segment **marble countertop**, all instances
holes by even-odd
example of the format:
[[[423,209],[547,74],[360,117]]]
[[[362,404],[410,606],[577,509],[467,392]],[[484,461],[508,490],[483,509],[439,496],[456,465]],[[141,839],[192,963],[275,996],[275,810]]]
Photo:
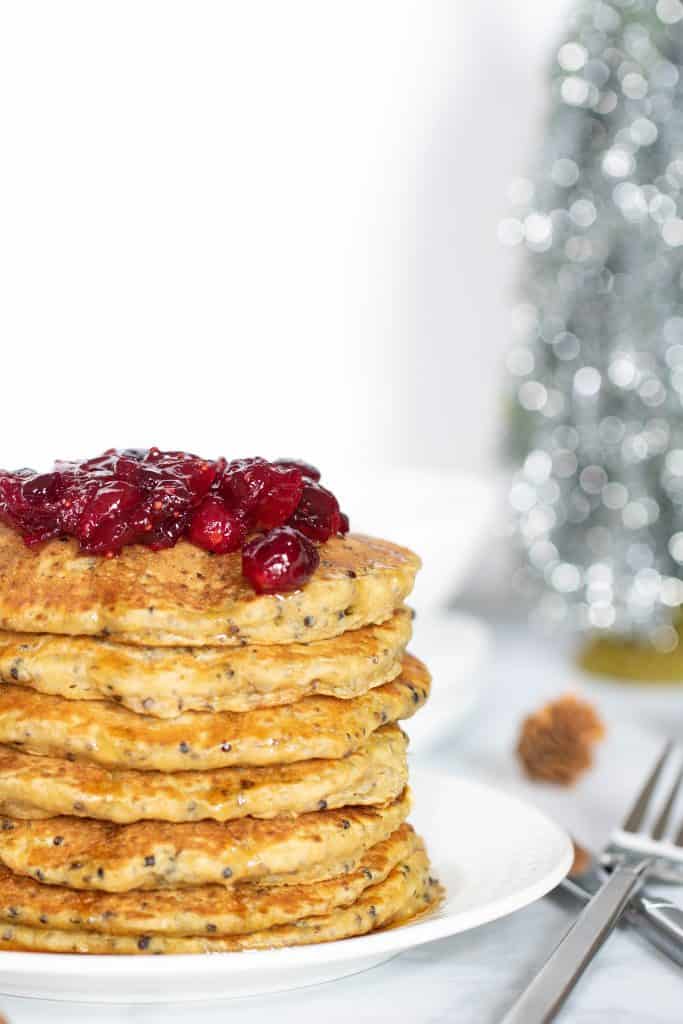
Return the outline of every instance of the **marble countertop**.
[[[422,763],[442,771],[464,772],[517,789],[554,815],[582,841],[597,844],[610,823],[622,814],[664,731],[680,736],[683,719],[683,693],[671,688],[630,688],[582,680],[561,646],[533,635],[526,627],[508,625],[497,627],[492,655],[483,672],[485,678],[480,703],[456,735],[441,743]],[[99,1024],[196,1022],[203,1024],[248,1018],[250,1024],[265,1024],[277,1019],[296,1019],[298,1024],[407,1021],[418,1024],[456,1021],[461,1024],[495,1024],[565,931],[578,909],[568,897],[554,894],[510,917],[464,934],[410,951],[371,971],[322,986],[274,995],[222,1002],[147,1006],[90,1006],[0,997],[0,1008],[12,1024],[83,1024],[97,1020]],[[679,1022],[682,1014],[683,972],[633,934],[624,928],[613,935],[585,975],[559,1018],[568,1024]],[[572,793],[530,786],[519,778],[511,751],[521,714],[578,683],[597,701],[612,734],[590,779]]]

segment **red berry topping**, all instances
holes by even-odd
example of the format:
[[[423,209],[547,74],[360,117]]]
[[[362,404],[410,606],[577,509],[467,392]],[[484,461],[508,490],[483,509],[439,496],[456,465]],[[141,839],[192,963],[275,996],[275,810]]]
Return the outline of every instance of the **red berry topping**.
[[[126,513],[139,504],[143,496],[136,486],[121,480],[114,480],[103,484],[86,504],[78,523],[77,535],[84,547],[95,529],[96,530],[106,521],[110,520],[123,523]]]
[[[305,481],[302,494],[298,507],[288,523],[303,533],[309,538],[320,541],[324,541],[339,531],[341,523],[341,516],[338,502],[332,493],[317,483],[310,481]]]
[[[287,468],[270,466],[270,478],[265,492],[257,508],[257,524],[267,529],[283,525],[295,511],[301,498],[303,487],[302,472],[296,467]]]
[[[229,507],[240,509],[253,527],[270,528],[284,524],[296,509],[301,497],[303,484],[301,470],[297,467],[276,466],[260,458],[231,461],[224,469],[219,484],[219,490]]]
[[[113,515],[105,517],[98,521],[89,529],[88,536],[81,537],[81,550],[87,553],[111,557],[120,552],[123,546],[129,542],[130,533],[127,521],[121,517]]]
[[[304,461],[290,458],[282,458],[275,461],[274,465],[287,468],[295,468],[300,470],[302,477],[317,482],[321,479],[321,472],[314,466]]]
[[[263,535],[255,537],[244,546],[242,554],[242,572],[257,593],[275,593],[291,591],[299,588],[308,580],[319,564],[320,557],[316,548],[302,533],[288,526],[281,526]]]
[[[142,482],[142,477],[140,461],[134,457],[124,454],[119,459],[115,468],[115,473],[117,478],[125,480],[133,485],[137,485]]]
[[[156,551],[175,546],[179,539],[188,533],[191,517],[187,514],[164,518],[143,535],[142,541],[145,545]]]
[[[0,470],[0,520],[18,530],[29,547],[60,536],[76,537],[84,553],[112,557],[128,544],[142,544],[154,550],[171,547],[182,537],[217,555],[243,549],[244,572],[259,592],[287,591],[304,585],[320,560],[313,541],[324,541],[334,534],[348,532],[348,522],[333,494],[319,484],[320,472],[308,463],[290,458],[271,462],[262,458],[206,460],[189,453],[154,449],[110,449],[95,458],[79,461],[57,461],[51,472],[39,474],[29,468],[10,473]],[[266,531],[245,544],[249,531]]]
[[[54,505],[63,492],[63,480],[59,473],[53,472],[39,475],[34,475],[25,480],[21,487],[22,495],[29,504],[40,505]]]
[[[218,468],[216,462],[204,459],[181,452],[167,452],[163,453],[154,448],[153,462],[162,476],[167,472],[171,472],[175,476],[180,478],[194,497],[195,502],[208,493],[217,475]]]
[[[120,551],[130,535],[130,528],[127,514],[138,505],[142,499],[142,495],[136,486],[123,480],[111,480],[99,486],[85,506],[76,526],[76,535],[81,543],[81,549],[95,555],[110,555]]]
[[[195,544],[217,554],[223,554],[238,550],[242,545],[246,532],[244,521],[236,511],[228,509],[224,501],[217,497],[207,497],[194,512],[190,521],[189,538]]]

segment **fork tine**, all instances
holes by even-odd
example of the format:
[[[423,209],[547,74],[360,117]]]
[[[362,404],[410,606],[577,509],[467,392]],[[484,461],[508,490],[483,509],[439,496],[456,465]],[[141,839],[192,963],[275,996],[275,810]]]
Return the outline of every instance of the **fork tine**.
[[[662,810],[652,830],[652,838],[657,840],[662,838],[666,830],[677,795],[683,782],[683,768],[681,768],[673,785]]]
[[[661,776],[665,764],[673,748],[673,744],[670,740],[665,746],[655,766],[622,826],[622,830],[626,832],[638,832],[647,811],[653,793]]]

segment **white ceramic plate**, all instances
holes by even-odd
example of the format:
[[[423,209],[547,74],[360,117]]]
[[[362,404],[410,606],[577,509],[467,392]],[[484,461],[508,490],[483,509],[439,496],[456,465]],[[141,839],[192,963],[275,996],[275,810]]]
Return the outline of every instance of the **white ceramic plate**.
[[[431,616],[418,615],[414,623],[414,634],[409,649],[426,663],[432,675],[431,697],[419,714],[403,723],[402,727],[410,735],[410,751],[414,754],[423,754],[441,740],[453,735],[479,700],[485,681],[484,667],[490,646],[491,630],[483,622],[469,615],[451,613],[447,615]]]
[[[88,956],[0,952],[0,990],[1,994],[86,1002],[135,1003],[234,997],[301,987],[346,976],[374,966],[411,947],[455,934],[508,914],[543,896],[563,878],[573,857],[567,834],[534,808],[492,788],[458,777],[416,772],[412,781],[416,808],[411,820],[427,841],[435,870],[449,893],[444,905],[428,917],[396,929],[338,942],[281,950],[192,956]]]
[[[497,495],[499,484],[495,478],[446,469],[375,467],[371,469],[355,466],[330,467],[325,476],[335,493],[344,495],[344,506],[350,515],[352,530],[382,537],[411,548],[420,555],[423,564],[410,599],[411,605],[423,611],[441,610],[459,589],[480,547],[489,535],[500,505]]]

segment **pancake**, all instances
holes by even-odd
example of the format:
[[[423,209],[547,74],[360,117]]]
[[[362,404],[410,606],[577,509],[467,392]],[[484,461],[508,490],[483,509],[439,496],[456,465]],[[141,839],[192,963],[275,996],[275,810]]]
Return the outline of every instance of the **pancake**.
[[[311,643],[235,648],[167,648],[134,646],[95,638],[0,632],[0,680],[77,701],[106,700],[119,703],[137,713],[168,719],[190,710],[241,712],[295,702],[313,693],[348,699],[395,678],[401,672],[401,659],[411,635],[410,612],[403,607],[383,624],[364,627],[333,639]]]
[[[353,904],[320,915],[305,917],[294,922],[246,934],[221,937],[180,937],[149,934],[123,935],[105,934],[89,931],[65,931],[10,924],[0,928],[0,949],[106,954],[202,953],[276,948],[332,941],[367,933],[400,920],[404,921],[434,906],[441,897],[441,887],[431,875],[429,861],[423,849],[418,849],[395,866],[384,880],[367,888]]]
[[[410,795],[406,789],[395,802],[379,807],[352,807],[314,812],[295,818],[256,819],[245,818],[225,823],[210,821],[177,824],[154,821],[123,825],[75,817],[59,817],[42,820],[0,819],[0,861],[11,870],[49,884],[122,893],[134,889],[178,888],[208,884],[231,885],[245,881],[258,881],[265,885],[311,883],[353,871],[366,851],[389,836],[405,821],[410,809]]]
[[[30,878],[17,876],[0,866],[0,922],[68,931],[81,930],[112,934],[217,935],[241,934],[266,929],[313,915],[328,913],[335,908],[349,905],[357,900],[367,887],[383,881],[400,860],[410,856],[422,845],[411,826],[404,824],[385,840],[366,852],[355,869],[350,873],[315,884],[267,887],[248,883],[230,887],[212,885],[189,889],[111,894],[79,891],[62,887],[43,885]]]
[[[128,546],[115,558],[79,555],[76,540],[51,541],[35,549],[28,549],[16,531],[0,525],[0,627],[5,630],[73,635],[103,635],[130,643],[157,646],[241,646],[245,644],[284,644],[317,641],[389,619],[410,592],[420,560],[414,554],[388,542],[358,535],[335,536],[320,546],[320,565],[303,589],[280,595],[255,593],[241,574],[241,553],[215,556],[183,540],[173,548],[153,553],[141,545]]]
[[[187,712],[172,720],[150,718],[102,701],[71,701],[38,693],[13,685],[0,687],[0,742],[28,753],[81,760],[111,768],[131,768],[169,772],[290,763],[315,758],[344,758],[355,750],[381,725],[409,718],[421,707],[429,694],[430,676],[420,661],[407,655],[400,678],[349,701],[316,695],[290,705],[241,713]]]
[[[0,814],[18,818],[42,818],[67,814],[124,824],[145,820],[173,822],[186,822],[210,819],[221,822],[245,817],[270,818],[280,815],[293,815],[349,805],[383,804],[399,796],[407,782],[407,738],[396,725],[383,726],[355,751],[344,759],[316,759],[289,764],[169,773],[114,770],[83,762],[28,754],[0,746]]]

